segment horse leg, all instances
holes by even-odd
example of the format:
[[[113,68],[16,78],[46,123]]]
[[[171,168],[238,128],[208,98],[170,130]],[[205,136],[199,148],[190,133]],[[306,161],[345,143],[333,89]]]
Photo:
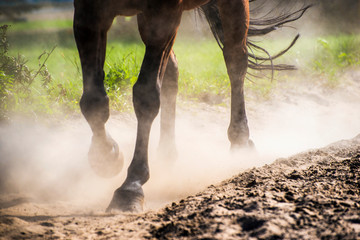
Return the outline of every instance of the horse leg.
[[[176,100],[178,89],[178,77],[179,75],[177,61],[174,52],[172,51],[169,58],[161,88],[160,100],[161,104],[160,134],[159,149],[160,156],[165,160],[177,158],[177,152],[175,142],[175,126],[176,104]]]
[[[80,101],[80,107],[83,114],[90,126],[93,133],[92,141],[88,155],[90,164],[97,174],[104,177],[114,176],[121,170],[123,162],[123,158],[116,143],[105,130],[105,124],[109,117],[109,101],[103,84],[104,76],[103,66],[105,59],[106,42],[107,32],[111,25],[113,18],[105,14],[102,14],[103,10],[96,5],[95,1],[92,5],[79,0],[75,2],[74,25],[74,33],[82,67],[83,79],[83,94]]]
[[[160,107],[160,89],[161,83],[172,47],[174,42],[181,16],[181,11],[177,9],[173,10],[167,6],[167,9],[159,5],[159,9],[155,8],[151,8],[138,15],[138,24],[141,37],[146,46],[145,54],[138,79],[133,88],[133,102],[136,116],[138,121],[136,142],[134,155],[131,163],[128,169],[128,173],[124,183],[115,192],[112,200],[107,210],[108,211],[115,209],[123,211],[142,211],[143,206],[144,196],[142,185],[146,183],[149,178],[148,153],[148,144],[151,126],[154,119],[157,115]]]
[[[247,146],[252,146],[253,144],[251,140],[249,140],[249,131],[245,109],[244,90],[244,81],[247,69],[248,57],[246,44],[247,34],[249,26],[249,4],[248,0],[220,0],[218,2],[224,34],[224,44],[223,53],[227,69],[231,84],[231,118],[228,130],[228,137],[231,143],[231,149]]]

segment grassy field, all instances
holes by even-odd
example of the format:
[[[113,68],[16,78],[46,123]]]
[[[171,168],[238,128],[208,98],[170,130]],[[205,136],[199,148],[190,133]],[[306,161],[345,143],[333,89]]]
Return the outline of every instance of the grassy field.
[[[7,32],[7,37],[9,44],[8,56],[15,56],[22,55],[30,69],[38,69],[44,60],[44,55],[39,59],[40,55],[55,48],[46,62],[47,69],[51,76],[51,80],[45,86],[38,76],[32,83],[25,97],[15,91],[11,93],[16,100],[12,110],[39,115],[60,113],[71,114],[79,111],[78,102],[81,96],[82,88],[81,72],[78,55],[73,37],[71,20],[52,20],[15,23],[9,23],[10,27]],[[230,86],[221,50],[213,39],[205,36],[194,36],[180,33],[174,48],[179,64],[180,76],[179,83],[180,99],[203,100],[205,96],[216,96],[221,99],[225,99],[229,97]],[[337,77],[344,69],[360,65],[360,51],[358,47],[360,42],[360,36],[329,36],[321,38],[301,38],[295,47],[278,62],[296,64],[304,73],[325,75],[329,85],[336,86],[337,82]],[[105,68],[106,77],[105,81],[113,110],[123,111],[132,110],[131,95],[131,87],[137,77],[145,49],[136,31],[132,30],[131,34],[127,35],[122,32],[118,32],[121,26],[116,26],[109,35]],[[265,99],[277,82],[291,79],[294,74],[290,72],[275,75],[275,81],[271,82],[268,74],[264,77],[246,80],[246,88],[248,93],[256,96],[260,99]],[[282,37],[275,40],[266,40],[262,43],[272,54],[291,43],[291,37]],[[216,103],[223,104],[224,100]]]

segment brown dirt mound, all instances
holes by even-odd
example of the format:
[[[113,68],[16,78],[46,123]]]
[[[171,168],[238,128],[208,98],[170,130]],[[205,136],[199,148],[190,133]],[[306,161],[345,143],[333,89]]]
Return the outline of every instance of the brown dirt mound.
[[[0,201],[0,239],[115,239],[172,239],[176,238],[187,239],[348,239],[360,239],[360,135],[351,140],[341,141],[321,149],[308,151],[286,159],[279,159],[272,164],[249,170],[221,183],[216,186],[212,185],[202,192],[173,203],[158,211],[152,211],[141,214],[130,214],[112,215],[90,212],[77,212],[67,205],[49,205],[31,202],[28,198]],[[7,196],[1,196],[4,200]]]

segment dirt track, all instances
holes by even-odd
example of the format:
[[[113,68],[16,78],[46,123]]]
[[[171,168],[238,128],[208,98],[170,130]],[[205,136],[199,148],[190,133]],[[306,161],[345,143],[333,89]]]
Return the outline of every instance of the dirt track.
[[[337,139],[348,138],[359,133],[360,76],[358,70],[351,78],[351,84],[346,83],[341,91],[333,92],[307,84],[290,88],[286,85],[281,85],[280,92],[273,101],[261,103],[249,101],[248,107],[253,139],[260,154],[260,158],[244,154],[234,159],[229,154],[226,133],[228,111],[216,107],[203,109],[192,105],[190,114],[181,110],[177,120],[179,156],[180,160],[172,171],[164,175],[163,162],[158,162],[155,156],[157,124],[153,126],[154,137],[151,141],[150,154],[152,170],[152,178],[144,187],[149,210],[141,214],[103,214],[113,192],[123,180],[125,171],[113,180],[98,179],[89,168],[86,157],[91,132],[84,120],[72,120],[59,126],[44,127],[30,122],[23,126],[14,124],[0,128],[0,239],[184,239],[360,239],[360,135],[353,139],[339,142],[317,150],[312,150],[273,162],[276,156],[285,156],[317,146],[323,146]],[[131,158],[136,127],[134,117],[126,118],[113,116],[108,126],[123,151],[128,162]],[[261,159],[261,153],[270,154],[269,159]],[[240,172],[237,176],[219,183],[220,181]],[[250,166],[261,166],[244,172]],[[163,202],[169,202],[180,199],[165,206]],[[11,188],[11,193],[2,190]],[[27,193],[42,197],[35,198]],[[210,187],[203,187],[218,182]]]
[[[244,172],[216,186],[212,185],[202,192],[173,203],[157,211],[151,211],[141,214],[131,214],[109,215],[84,209],[80,211],[66,203],[57,203],[53,204],[34,202],[28,199],[11,198],[11,196],[1,196],[0,209],[0,233],[1,239],[118,239],[150,238],[169,239],[177,238],[190,239],[317,239],[360,239],[360,135],[351,140],[338,142],[327,147],[302,153],[286,159],[280,159],[269,165]]]

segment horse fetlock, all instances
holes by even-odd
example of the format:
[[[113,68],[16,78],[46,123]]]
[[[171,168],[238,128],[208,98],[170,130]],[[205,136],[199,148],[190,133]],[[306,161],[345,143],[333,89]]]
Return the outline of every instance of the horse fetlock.
[[[254,142],[250,139],[247,139],[249,140],[240,143],[236,142],[232,142],[231,145],[230,149],[232,153],[238,153],[239,151],[246,150],[252,150],[250,151],[256,150]]]
[[[249,129],[246,122],[241,124],[231,124],[228,129],[228,137],[232,145],[238,145],[240,146],[244,145],[244,146],[248,144],[249,138]]]
[[[136,184],[139,183],[140,185],[141,186],[147,182],[149,180],[150,176],[150,172],[148,164],[146,163],[147,161],[138,162],[134,163],[134,159],[128,169],[128,175],[126,180],[124,184],[123,183],[123,187],[133,186],[136,182]]]

